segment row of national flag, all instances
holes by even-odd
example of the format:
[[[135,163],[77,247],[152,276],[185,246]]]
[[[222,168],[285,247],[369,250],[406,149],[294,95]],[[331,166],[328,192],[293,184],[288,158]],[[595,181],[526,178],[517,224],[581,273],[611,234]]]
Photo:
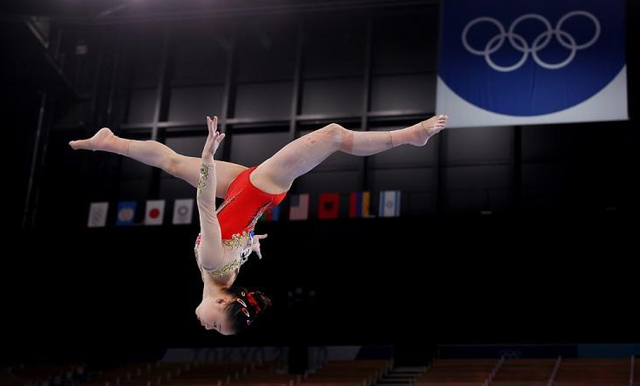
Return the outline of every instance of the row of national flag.
[[[137,201],[120,201],[118,204],[115,221],[115,226],[124,226],[139,225],[140,221],[144,225],[163,225],[165,214],[165,200],[147,200],[145,206],[144,217],[139,219],[138,205]],[[186,199],[176,199],[174,203],[172,219],[172,224],[191,224],[194,203],[194,199],[190,198]],[[102,227],[106,226],[108,212],[109,206],[109,202],[92,202],[90,205],[89,215],[87,227]]]
[[[138,210],[136,201],[119,201],[115,218],[115,226],[148,225],[162,225],[165,217],[165,200],[147,200],[143,216]],[[368,218],[375,217],[370,211],[371,195],[369,191],[349,193],[348,212],[348,218]],[[400,217],[400,199],[401,195],[399,190],[379,191],[378,217]],[[320,193],[317,210],[317,218],[322,219],[338,218],[340,206],[340,193]],[[309,219],[310,201],[310,193],[289,194],[289,220],[305,220]],[[193,215],[194,199],[175,199],[173,209],[172,224],[191,224]],[[87,227],[106,227],[109,206],[109,202],[91,202]],[[269,208],[258,221],[279,221],[282,204],[275,207]]]
[[[370,192],[365,191],[363,192],[353,192],[349,193],[348,212],[348,218],[364,218],[375,217],[370,212]],[[378,214],[379,217],[399,217],[400,213],[400,199],[401,195],[398,189],[393,191],[380,191]],[[319,219],[339,218],[340,201],[340,197],[339,193],[320,193],[318,202],[317,215]],[[291,194],[290,201],[289,220],[306,220],[309,216],[309,202],[310,196],[307,192],[302,194]],[[261,219],[265,221],[276,221],[279,216],[279,207],[275,207],[269,209]]]

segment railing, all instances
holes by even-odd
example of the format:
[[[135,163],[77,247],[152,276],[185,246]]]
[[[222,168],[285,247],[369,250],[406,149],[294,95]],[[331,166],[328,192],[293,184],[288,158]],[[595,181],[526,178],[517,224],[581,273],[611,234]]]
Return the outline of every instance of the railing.
[[[484,380],[483,386],[489,386],[496,375],[506,360],[505,356],[503,355],[500,359],[496,364],[496,365],[489,375],[485,381]]]
[[[549,380],[547,384],[547,386],[552,386],[552,385],[561,363],[561,357],[560,355],[556,361],[556,363],[552,372],[550,375]]]

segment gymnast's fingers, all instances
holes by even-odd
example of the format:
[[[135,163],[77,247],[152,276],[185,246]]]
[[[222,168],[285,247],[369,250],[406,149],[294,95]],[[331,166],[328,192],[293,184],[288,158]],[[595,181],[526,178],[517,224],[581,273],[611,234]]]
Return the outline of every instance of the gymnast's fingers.
[[[214,115],[214,119],[212,119],[208,116],[207,117],[208,132],[210,136],[211,136],[215,135],[216,127],[215,122],[217,121],[213,121],[218,119]]]
[[[212,122],[210,118],[211,117],[207,117],[207,122],[209,134],[208,134],[202,153],[202,157],[208,159],[213,156],[214,151],[215,151],[214,147],[214,143],[215,137],[212,133]]]

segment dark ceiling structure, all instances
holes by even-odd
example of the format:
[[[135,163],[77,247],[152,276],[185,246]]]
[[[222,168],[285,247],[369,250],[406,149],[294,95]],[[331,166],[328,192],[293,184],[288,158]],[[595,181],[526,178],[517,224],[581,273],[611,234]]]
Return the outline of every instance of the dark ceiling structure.
[[[96,23],[103,24],[142,21],[155,21],[212,17],[227,17],[247,15],[260,15],[295,12],[319,12],[340,9],[353,9],[406,6],[424,4],[437,4],[438,0],[331,0],[327,1],[315,0],[128,0],[95,0],[91,1],[69,0],[57,0],[47,1],[27,0],[18,2],[4,3],[0,6],[0,14],[3,19],[12,19],[28,17],[45,17],[61,21],[81,23]]]

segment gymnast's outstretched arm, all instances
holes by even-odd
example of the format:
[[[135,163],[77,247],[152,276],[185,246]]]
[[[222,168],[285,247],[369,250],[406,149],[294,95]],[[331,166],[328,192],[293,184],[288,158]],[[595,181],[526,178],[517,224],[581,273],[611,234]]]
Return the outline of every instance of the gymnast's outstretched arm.
[[[202,159],[199,182],[197,188],[197,201],[201,230],[201,239],[198,256],[199,261],[202,267],[206,270],[214,270],[224,258],[224,249],[222,243],[221,228],[217,217],[215,204],[216,194],[216,167],[213,156],[225,134],[220,134],[217,130],[217,116],[212,120],[207,116],[207,123],[209,133],[202,154]]]

